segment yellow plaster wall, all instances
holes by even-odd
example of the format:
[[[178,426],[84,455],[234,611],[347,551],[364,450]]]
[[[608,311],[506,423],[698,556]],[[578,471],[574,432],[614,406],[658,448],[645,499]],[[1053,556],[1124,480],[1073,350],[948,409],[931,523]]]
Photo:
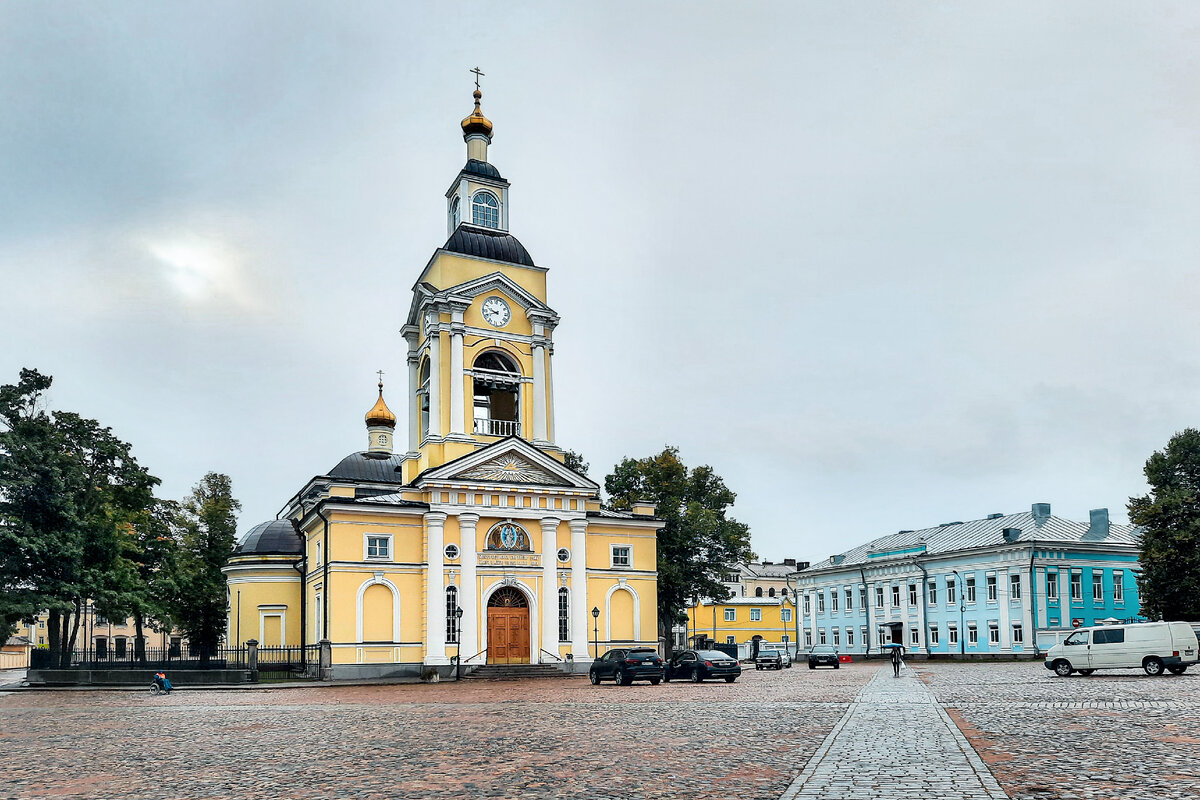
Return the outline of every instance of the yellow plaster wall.
[[[688,635],[697,633],[712,637],[716,642],[725,643],[727,636],[734,635],[736,643],[748,642],[756,635],[762,636],[765,642],[782,642],[782,635],[788,635],[791,642],[796,640],[795,611],[794,606],[730,604],[711,604],[702,604],[697,607],[688,609]],[[790,608],[793,614],[793,620],[785,623],[782,619],[782,608]],[[724,611],[727,607],[735,610],[735,620],[731,622],[724,620]],[[751,621],[751,608],[761,609],[762,621]]]
[[[246,578],[248,582],[230,583],[229,635],[231,644],[240,644],[251,639],[260,640],[259,605],[285,605],[286,609],[285,644],[297,646],[300,642],[300,597],[301,587],[298,574],[289,566],[281,570],[265,569],[235,573],[238,578]],[[255,577],[275,579],[281,577],[296,577],[295,581],[281,582],[274,580],[253,581]],[[240,618],[240,640],[238,623]]]

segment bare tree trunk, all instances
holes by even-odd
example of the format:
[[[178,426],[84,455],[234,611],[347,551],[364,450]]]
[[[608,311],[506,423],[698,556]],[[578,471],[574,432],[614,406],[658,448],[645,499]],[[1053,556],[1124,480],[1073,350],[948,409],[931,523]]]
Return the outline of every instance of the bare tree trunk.
[[[144,621],[142,612],[139,610],[134,612],[135,628],[135,658],[137,662],[144,665],[146,660],[145,647],[143,628]]]

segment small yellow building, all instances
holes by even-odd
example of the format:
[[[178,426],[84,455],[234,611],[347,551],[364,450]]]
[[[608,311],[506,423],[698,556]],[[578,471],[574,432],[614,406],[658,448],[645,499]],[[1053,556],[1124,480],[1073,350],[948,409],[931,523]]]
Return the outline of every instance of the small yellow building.
[[[657,645],[656,536],[661,524],[646,503],[625,514],[600,509],[598,484],[566,467],[555,437],[552,336],[560,318],[547,303],[546,272],[509,231],[509,184],[486,158],[493,125],[481,112],[477,88],[474,112],[461,122],[468,158],[446,192],[448,238],[418,275],[404,327],[409,379],[407,413],[398,420],[384,401],[382,381],[376,402],[365,418],[369,445],[306,483],[286,504],[278,518],[248,530],[225,569],[230,597],[229,640],[257,639],[261,646],[330,643],[333,677],[409,675],[448,665],[457,654],[465,663],[552,663],[584,670],[596,651],[617,645]],[[395,451],[396,428],[407,440],[406,451]]]

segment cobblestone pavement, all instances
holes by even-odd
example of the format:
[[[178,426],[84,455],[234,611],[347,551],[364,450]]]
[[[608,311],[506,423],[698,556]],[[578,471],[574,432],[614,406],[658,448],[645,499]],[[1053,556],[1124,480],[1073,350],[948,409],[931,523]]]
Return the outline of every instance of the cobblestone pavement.
[[[918,666],[918,672],[1013,800],[1130,800],[1134,798],[1195,798],[1200,795],[1200,674],[1151,678],[1138,671],[1101,671],[1088,677],[1057,678],[1038,662],[1008,664],[930,664]]]
[[[841,670],[748,672],[736,683],[592,686],[583,679],[553,679],[528,682],[336,687],[237,691],[179,691],[163,698],[137,692],[47,692],[0,694],[0,798],[87,798],[91,800],[198,798],[513,798],[777,798],[783,793],[878,667],[846,664]]]
[[[840,800],[899,800],[903,798],[952,798],[956,800],[997,800],[1006,796],[983,763],[911,668],[895,677],[890,666],[883,666],[865,687],[791,787],[783,794],[783,800],[810,798],[836,798]]]

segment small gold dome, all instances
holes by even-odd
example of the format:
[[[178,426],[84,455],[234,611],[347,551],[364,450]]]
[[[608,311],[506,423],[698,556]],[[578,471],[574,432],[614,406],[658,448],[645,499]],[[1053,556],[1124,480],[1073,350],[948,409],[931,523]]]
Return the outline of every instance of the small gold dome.
[[[475,108],[471,115],[463,119],[461,123],[464,137],[477,133],[481,133],[491,139],[493,128],[492,122],[482,114],[480,106],[482,94],[478,87],[473,93]]]
[[[368,427],[377,426],[383,426],[394,428],[396,424],[396,417],[390,410],[384,401],[382,393],[383,387],[382,381],[378,384],[379,392],[379,396],[376,403],[372,408],[365,416],[365,421]]]

